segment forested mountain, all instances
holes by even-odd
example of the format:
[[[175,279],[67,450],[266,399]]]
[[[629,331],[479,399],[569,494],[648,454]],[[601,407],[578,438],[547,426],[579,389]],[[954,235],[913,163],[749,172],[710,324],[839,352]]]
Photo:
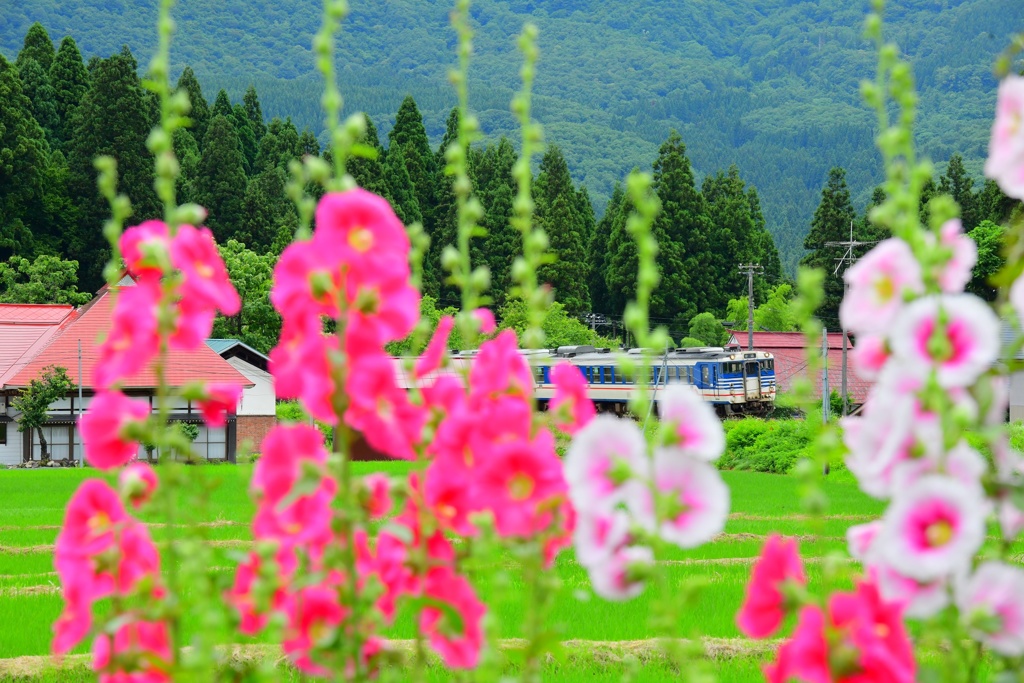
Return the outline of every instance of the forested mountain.
[[[526,19],[539,24],[541,52],[535,114],[546,127],[547,139],[561,148],[574,180],[584,184],[600,215],[616,183],[633,167],[649,169],[672,128],[680,132],[698,184],[735,163],[743,179],[758,190],[768,229],[774,234],[788,269],[797,261],[830,167],[844,166],[855,206],[867,204],[881,169],[873,144],[873,116],[860,104],[857,81],[874,73],[874,50],[860,35],[867,2],[774,0],[475,0],[472,13],[478,30],[471,96],[486,133],[495,141],[505,133],[516,139],[508,104],[517,83],[518,58],[514,39]],[[917,129],[923,151],[942,167],[953,153],[962,153],[968,172],[977,175],[984,154],[996,87],[990,66],[1011,32],[1024,26],[1024,3],[1013,0],[906,0],[890,3],[887,29],[914,62],[923,111]],[[321,13],[319,0],[182,0],[175,11],[179,32],[172,52],[176,74],[189,64],[210,100],[222,87],[236,103],[251,84],[257,87],[265,116],[291,116],[297,127],[320,131],[319,92],[310,46]],[[354,1],[340,46],[339,73],[348,110],[366,110],[386,140],[405,95],[414,95],[432,144],[440,143],[454,98],[445,75],[454,58],[454,34],[448,26],[449,3],[432,0]],[[13,61],[32,22],[40,21],[55,41],[72,34],[85,58],[110,56],[127,43],[144,67],[155,43],[156,0],[22,0],[6,3],[0,15],[0,52]]]

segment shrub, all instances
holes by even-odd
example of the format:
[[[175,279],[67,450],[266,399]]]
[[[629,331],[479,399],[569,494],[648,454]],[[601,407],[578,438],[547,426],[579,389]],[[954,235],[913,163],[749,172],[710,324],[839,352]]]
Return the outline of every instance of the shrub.
[[[276,408],[276,416],[279,421],[310,423],[311,418],[297,401],[293,400],[278,402]],[[332,448],[333,440],[333,428],[328,424],[317,420],[316,425],[319,430],[324,436],[327,449]]]
[[[811,440],[810,429],[804,420],[766,420],[758,418],[746,418],[741,420],[726,422],[726,452],[718,462],[721,469],[734,469],[773,473],[787,473],[804,454]]]

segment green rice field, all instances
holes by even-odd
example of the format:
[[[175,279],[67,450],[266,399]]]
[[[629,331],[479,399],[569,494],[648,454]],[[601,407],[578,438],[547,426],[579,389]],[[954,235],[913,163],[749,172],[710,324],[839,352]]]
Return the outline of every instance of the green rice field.
[[[753,560],[767,535],[773,532],[801,537],[812,585],[822,577],[822,558],[845,547],[844,535],[847,527],[878,517],[884,506],[860,493],[846,471],[835,472],[822,483],[831,503],[822,522],[812,528],[800,506],[799,481],[791,476],[729,471],[722,473],[732,492],[732,513],[723,535],[706,546],[688,551],[674,551],[664,564],[671,587],[698,582],[705,585],[693,604],[675,618],[680,635],[699,633],[708,638],[705,665],[723,681],[759,681],[761,664],[771,655],[771,647],[742,639],[734,622]],[[72,657],[58,670],[47,663],[52,623],[62,609],[52,562],[52,546],[62,520],[64,505],[79,483],[96,472],[69,470],[33,471],[0,471],[0,680],[77,681],[91,678]],[[679,680],[680,674],[660,658],[658,645],[651,640],[650,610],[658,595],[650,588],[637,599],[623,603],[608,603],[590,594],[585,572],[568,550],[559,557],[555,567],[562,585],[548,622],[569,642],[565,657],[551,662],[544,679],[556,681]],[[244,549],[251,538],[248,524],[255,508],[246,491],[252,466],[189,467],[193,483],[209,490],[202,512],[206,535],[214,542],[215,570],[230,571],[232,555]],[[503,569],[479,570],[471,577],[492,613],[502,639],[522,637],[524,588],[512,563],[503,563]],[[400,614],[386,636],[407,640],[413,636],[413,619]],[[402,474],[408,466],[403,463],[359,463],[359,470]],[[451,674],[439,666],[430,669],[433,680],[449,680]],[[155,525],[150,530],[157,541],[167,538],[167,528]],[[184,629],[195,631],[200,625],[186,618]],[[289,681],[294,673],[281,671],[280,678]]]

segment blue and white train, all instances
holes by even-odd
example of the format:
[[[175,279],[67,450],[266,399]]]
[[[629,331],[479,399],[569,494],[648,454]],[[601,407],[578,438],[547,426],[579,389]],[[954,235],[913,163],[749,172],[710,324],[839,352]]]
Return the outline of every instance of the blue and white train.
[[[776,393],[774,358],[769,352],[719,347],[672,349],[654,356],[647,380],[650,391],[654,392],[671,384],[690,384],[723,417],[742,414],[764,414],[773,410]],[[544,404],[554,395],[554,386],[551,382],[550,371],[553,365],[566,361],[580,368],[588,383],[588,395],[601,411],[623,413],[637,385],[615,363],[620,352],[589,346],[564,346],[554,350],[521,351],[534,370],[536,399]],[[453,353],[448,373],[466,369],[473,362],[475,351]],[[398,364],[399,386],[411,387],[411,380]],[[632,349],[624,353],[639,357],[641,349]]]

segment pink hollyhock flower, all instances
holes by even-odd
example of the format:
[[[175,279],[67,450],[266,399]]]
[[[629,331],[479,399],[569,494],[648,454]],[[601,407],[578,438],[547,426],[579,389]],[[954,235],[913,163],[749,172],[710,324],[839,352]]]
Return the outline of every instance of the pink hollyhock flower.
[[[236,315],[240,309],[241,301],[235,289],[231,283],[211,232],[206,228],[197,229],[192,226],[184,225],[179,227],[171,245],[171,253],[173,265],[181,271],[183,278],[180,291],[183,300],[193,299],[197,304],[216,309],[226,316]]]
[[[384,589],[383,593],[376,602],[376,607],[388,622],[394,619],[398,599],[404,595],[411,595],[418,592],[420,581],[409,566],[407,542],[400,539],[390,531],[382,531],[378,536],[374,569]]]
[[[566,433],[573,434],[590,422],[596,414],[594,405],[587,395],[587,381],[580,369],[564,361],[555,365],[551,370],[551,377],[556,389],[550,404],[550,410],[555,414],[556,426]]]
[[[479,322],[480,328],[480,332],[485,335],[492,334],[496,329],[496,324],[494,314],[490,309],[484,308],[479,308],[474,310],[472,314]]]
[[[304,424],[277,424],[268,432],[261,445],[261,458],[256,462],[251,481],[251,489],[272,505],[282,502],[291,492],[302,476],[308,464],[320,469],[325,465],[328,457],[322,435],[317,428]]]
[[[813,604],[800,609],[797,625],[790,639],[780,647],[775,662],[765,665],[764,672],[767,683],[789,683],[795,679],[807,683],[832,683],[834,679],[829,668],[828,654],[828,643],[825,637],[825,618],[821,609]]]
[[[53,625],[54,636],[51,646],[51,650],[54,655],[62,655],[69,652],[88,635],[92,627],[92,604],[94,596],[90,594],[88,583],[80,579],[70,581],[62,586],[62,596],[64,603],[64,609]]]
[[[897,237],[882,241],[844,273],[844,280],[850,286],[840,306],[840,318],[844,328],[858,334],[886,334],[908,298],[912,295],[923,293],[924,287],[920,266],[909,246]]]
[[[85,456],[90,465],[106,471],[121,466],[136,457],[140,443],[128,439],[125,435],[125,430],[134,423],[145,421],[151,411],[147,403],[131,399],[117,391],[105,391],[98,394],[93,398],[87,411],[80,419],[79,424],[85,450]]]
[[[283,584],[289,580],[297,567],[297,563],[294,552],[284,547],[277,552],[271,567],[263,567],[261,556],[254,552],[250,553],[249,557],[238,565],[232,587],[224,593],[224,600],[239,612],[241,619],[239,630],[246,635],[256,635],[267,625],[269,614],[260,611],[255,594],[257,590],[265,590],[269,587],[258,585],[261,580],[265,581],[269,575],[274,577],[274,583],[270,587],[273,593],[267,606],[275,610],[284,610],[287,600]]]
[[[258,507],[253,520],[253,534],[256,539],[278,541],[288,546],[301,546],[315,555],[321,552],[332,540],[331,520],[332,516],[332,502],[336,489],[336,482],[332,479],[323,479],[311,493],[296,496],[286,504],[282,502],[275,505],[265,502]]]
[[[979,487],[968,486],[952,478],[940,475],[926,475],[917,480],[912,487],[898,493],[883,517],[883,529],[878,540],[882,560],[904,575],[922,581],[927,581],[965,568],[984,540],[988,506]]]
[[[150,500],[159,483],[155,470],[148,464],[144,462],[134,462],[125,467],[119,474],[118,480],[121,493],[124,498],[131,503],[133,507],[138,508]]]
[[[117,381],[141,371],[158,353],[160,342],[158,327],[158,312],[161,293],[159,282],[141,280],[133,286],[118,287],[111,331],[100,347],[100,356],[94,370],[94,382],[97,387],[103,389],[108,388]]]
[[[518,343],[514,330],[504,330],[494,338],[481,344],[477,355],[471,367],[469,377],[472,396],[494,397],[500,394],[510,394],[527,397],[532,395],[534,380],[528,363],[518,351]]]
[[[606,415],[599,415],[575,435],[566,455],[564,468],[572,499],[579,510],[589,512],[611,509],[622,501],[621,488],[630,479],[646,479],[649,473],[649,462],[645,456],[646,443],[635,422]]]
[[[286,247],[275,265],[270,300],[276,310],[291,320],[313,319],[318,321],[321,316],[336,318],[340,315],[339,305],[341,298],[341,275],[334,252],[318,246],[309,241],[293,242]]]
[[[288,605],[288,624],[282,646],[285,653],[297,668],[304,673],[319,676],[328,676],[330,672],[315,661],[314,657],[317,650],[330,647],[337,636],[337,629],[344,622],[347,612],[347,608],[339,604],[337,592],[333,589],[323,586],[309,586],[296,593]]]
[[[939,238],[939,244],[951,251],[951,256],[938,273],[937,279],[940,287],[945,294],[957,294],[963,292],[967,284],[971,280],[973,268],[977,261],[977,245],[972,239],[963,233],[961,219],[952,219],[943,224],[940,229]]]
[[[869,551],[873,547],[874,542],[882,528],[882,522],[878,520],[864,524],[851,526],[847,530],[846,535],[848,550],[852,558],[863,563],[867,561]]]
[[[621,601],[632,599],[642,592],[654,563],[653,551],[647,546],[625,546],[615,550],[603,561],[586,567],[595,593],[606,600]]]
[[[859,582],[854,593],[832,594],[828,603],[830,622],[843,636],[843,643],[859,654],[848,679],[837,674],[838,681],[891,681],[895,683],[914,683],[916,667],[913,649],[903,623],[901,606],[884,601],[873,583]]]
[[[662,538],[682,548],[693,548],[709,540],[724,528],[729,506],[729,492],[715,467],[703,461],[682,457],[673,449],[657,449],[654,454],[653,477],[658,498],[657,507],[668,511],[666,517],[660,524],[659,533]]]
[[[496,445],[492,454],[481,466],[478,477],[478,500],[493,512],[498,533],[504,536],[529,536],[543,529],[545,519],[550,518],[550,509],[545,515],[540,508],[566,493],[566,484],[562,472],[561,462],[555,452],[554,439],[550,433],[542,429],[532,441],[517,441]]]
[[[857,375],[864,380],[873,381],[877,379],[891,356],[891,352],[885,338],[881,336],[865,335],[858,335],[856,346],[850,352],[850,358]]]
[[[205,397],[197,402],[202,413],[203,418],[207,425],[214,428],[222,427],[226,424],[227,414],[234,414],[236,410],[243,391],[240,385],[228,383],[211,383],[204,386]]]
[[[1024,512],[1014,504],[1012,497],[1008,495],[1004,495],[998,500],[996,514],[1002,535],[1005,540],[1013,542],[1024,530]]]
[[[895,468],[893,477],[894,491],[905,490],[923,476],[931,474],[945,474],[967,486],[979,487],[982,476],[987,472],[988,466],[981,454],[962,440],[941,458],[927,455],[902,462]]]
[[[961,616],[972,636],[1000,654],[1009,657],[1018,657],[1024,654],[1024,570],[998,562],[989,561],[980,565],[975,571],[957,590],[956,600]]]
[[[935,369],[940,385],[946,388],[969,385],[996,360],[999,350],[999,323],[991,309],[980,299],[972,295],[929,296],[919,299],[908,305],[893,325],[891,339],[894,356],[909,367],[923,373]]]
[[[1000,84],[997,98],[996,109],[989,149],[989,155],[984,168],[985,175],[995,180],[1006,195],[1019,199],[1024,199],[1024,78],[1014,75],[1008,75]]]
[[[275,391],[277,398],[298,398],[311,416],[332,425],[338,423],[332,400],[335,389],[330,355],[338,349],[336,338],[325,336],[319,328],[319,320],[311,330],[285,324],[278,345],[272,349],[269,355],[269,367],[275,381]]]
[[[782,589],[787,584],[806,586],[806,579],[797,544],[794,539],[785,539],[773,533],[767,540],[760,556],[754,565],[745,600],[737,616],[737,624],[743,634],[753,638],[765,638],[771,636],[778,629],[790,607]]]
[[[417,360],[414,371],[416,379],[421,379],[430,373],[435,371],[441,367],[444,354],[447,349],[448,339],[454,326],[454,318],[450,316],[443,316],[439,321],[432,338],[424,352]]]
[[[468,467],[459,459],[449,455],[437,457],[429,466],[425,474],[425,488],[424,495],[427,505],[430,507],[442,528],[451,530],[460,535],[470,536],[476,531],[469,521],[469,514],[480,509],[474,477],[474,471]]]
[[[150,220],[127,229],[120,237],[119,244],[126,267],[132,276],[146,278],[160,278],[163,274],[163,264],[170,262],[169,254],[170,242],[166,223],[158,220]]]
[[[63,524],[55,542],[56,552],[79,556],[93,556],[106,552],[117,544],[117,533],[131,520],[118,494],[109,484],[101,480],[90,479],[83,482],[75,492],[68,503]]]
[[[872,584],[860,583],[855,593],[833,594],[829,601],[827,617],[818,606],[806,606],[800,611],[797,625],[792,637],[780,648],[777,659],[764,670],[769,683],[786,683],[795,680],[811,683],[866,683],[873,681],[892,683],[913,683],[916,667],[910,642],[903,625],[899,607],[883,601]]]
[[[344,290],[349,309],[348,334],[365,330],[376,342],[378,349],[388,342],[404,339],[413,331],[420,317],[420,294],[404,276],[371,281],[358,281],[351,276]]]
[[[373,473],[363,478],[362,482],[366,492],[366,499],[365,506],[371,519],[380,519],[384,517],[391,511],[392,501],[390,493],[391,483],[390,478],[384,473]]]
[[[93,649],[93,670],[99,672],[99,683],[164,683],[172,680],[170,672],[172,659],[171,644],[167,626],[164,622],[146,621],[130,621],[120,626],[114,635],[102,635],[96,638]],[[114,670],[110,671],[112,661]]]
[[[585,567],[597,566],[610,561],[613,554],[633,541],[630,531],[631,522],[629,514],[624,509],[613,509],[589,512],[578,515],[573,536],[576,559]]]
[[[425,404],[433,410],[444,415],[453,413],[462,407],[465,401],[465,391],[461,381],[457,377],[449,375],[443,375],[436,378],[432,384],[421,389]]]
[[[425,409],[410,402],[408,393],[397,386],[391,358],[380,352],[360,359],[351,369],[345,386],[351,402],[344,416],[346,423],[363,434],[370,446],[390,456],[413,461],[416,457],[414,446],[422,440],[422,432],[427,416]]]
[[[424,592],[427,597],[447,604],[458,616],[458,621],[453,622],[445,611],[433,606],[425,606],[420,614],[420,627],[426,635],[431,646],[440,656],[445,665],[452,668],[471,669],[477,666],[483,642],[482,620],[487,608],[477,597],[470,583],[463,577],[454,573],[449,567],[430,569],[425,580]]]
[[[177,350],[194,350],[200,348],[210,336],[216,315],[215,310],[193,299],[183,299],[178,302],[175,308],[175,315],[174,328],[169,337],[168,341],[171,348]]]
[[[907,577],[882,562],[869,565],[869,574],[878,588],[879,594],[887,601],[901,606],[905,617],[915,619],[927,619],[936,615],[949,605],[949,581],[944,577],[923,582]]]
[[[717,460],[725,449],[725,436],[720,422],[711,406],[700,397],[695,390],[688,386],[673,384],[660,392],[658,399],[658,408],[660,420],[665,426],[662,438],[664,445],[681,450],[683,454],[707,461]]]
[[[408,279],[408,254],[410,250],[410,243],[404,227],[386,199],[358,188],[339,193],[334,192],[324,195],[317,206],[315,218],[316,228],[313,242],[317,247],[338,255],[339,260],[361,277],[372,277],[381,266],[396,262],[405,265],[404,279]]]

